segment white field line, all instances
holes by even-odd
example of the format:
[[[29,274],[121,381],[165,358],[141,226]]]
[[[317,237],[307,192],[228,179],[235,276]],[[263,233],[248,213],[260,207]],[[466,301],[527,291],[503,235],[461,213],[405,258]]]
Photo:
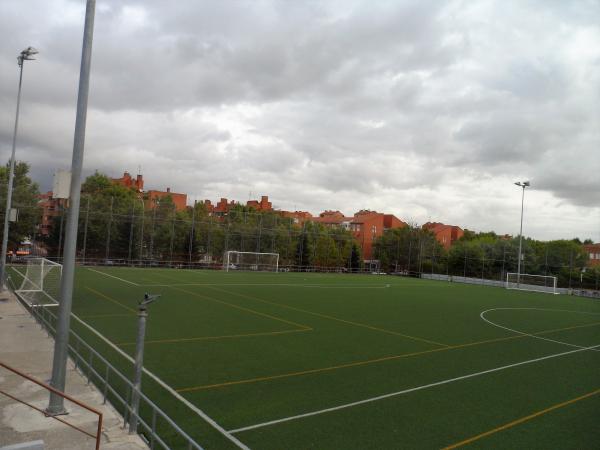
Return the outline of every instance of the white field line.
[[[377,401],[396,396],[427,389],[438,386],[452,383],[458,381],[476,377],[487,374],[497,372],[511,368],[534,363],[567,355],[594,349],[600,346],[600,345],[587,347],[537,358],[516,363],[482,371],[461,376],[395,392],[350,403],[306,413],[261,423],[231,430],[228,432],[233,434],[251,430],[290,421],[331,412],[356,406]]]
[[[172,395],[184,404],[203,419],[215,429],[237,446],[239,448],[245,450],[251,450],[246,445],[233,436],[205,413],[182,396],[171,387],[151,372],[144,367],[143,372],[151,378]],[[74,318],[87,328],[94,334],[131,363],[134,364],[134,359],[96,330],[76,315],[72,313],[72,317]]]
[[[90,271],[101,274],[105,276],[110,277],[129,284],[136,286],[140,286],[140,284],[135,283],[116,276],[100,271],[90,268],[87,269],[90,270]]]
[[[589,349],[591,348],[565,342],[543,337],[533,334],[527,333],[497,324],[484,317],[487,312],[498,310],[530,310],[543,311],[566,312],[579,314],[600,315],[600,313],[596,313],[577,311],[557,309],[529,308],[493,308],[484,311],[480,314],[480,318],[489,324],[496,327],[512,332],[522,335],[538,339],[571,347],[583,349]],[[591,349],[594,351],[600,351],[597,349]]]
[[[170,284],[144,284],[143,287],[163,287],[186,286],[254,286],[277,287],[289,287],[312,288],[335,289],[386,289],[390,287],[390,285],[376,286],[342,286],[320,285],[315,285],[275,283],[174,283]]]

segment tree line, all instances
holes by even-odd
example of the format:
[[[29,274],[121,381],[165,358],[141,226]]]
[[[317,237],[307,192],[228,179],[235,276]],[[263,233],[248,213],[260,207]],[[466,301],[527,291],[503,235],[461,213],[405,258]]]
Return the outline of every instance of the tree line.
[[[363,266],[361,248],[351,232],[341,227],[332,228],[313,222],[296,223],[293,218],[285,217],[274,211],[258,211],[238,203],[223,217],[213,216],[202,202],[178,211],[169,195],[153,202],[134,190],[114,183],[105,174],[95,173],[83,182],[78,231],[78,257],[80,261],[123,263],[155,262],[169,264],[198,264],[206,266],[219,266],[227,250],[276,253],[280,254],[280,265],[321,269],[360,270]],[[518,260],[518,237],[506,238],[492,232],[478,233],[468,231],[447,250],[436,239],[432,232],[412,224],[403,228],[387,230],[373,242],[373,258],[379,261],[379,266],[372,269],[389,273],[438,273],[503,280],[508,272],[516,272]],[[529,238],[523,238],[522,273],[557,276],[561,285],[568,286],[584,285],[598,288],[598,269],[586,268],[587,257],[579,240],[540,241]],[[14,205],[19,209],[19,220],[10,227],[9,248],[16,248],[26,237],[33,237],[42,242],[48,257],[58,258],[62,257],[66,210],[60,210],[54,218],[50,234],[44,238],[35,233],[42,213],[37,203],[39,188],[28,175],[29,165],[19,161],[15,173]],[[0,212],[4,212],[8,168],[0,169]]]

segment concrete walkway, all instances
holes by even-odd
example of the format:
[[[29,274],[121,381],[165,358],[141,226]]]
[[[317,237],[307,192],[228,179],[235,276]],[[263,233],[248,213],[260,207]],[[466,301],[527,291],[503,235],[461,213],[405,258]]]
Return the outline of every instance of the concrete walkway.
[[[0,361],[44,382],[48,382],[51,374],[53,348],[54,342],[40,327],[11,293],[0,293]],[[0,447],[40,439],[44,441],[46,450],[83,450],[95,448],[95,440],[65,425],[5,396],[0,394]],[[69,360],[67,375],[66,392],[83,403],[103,412],[103,428],[101,449],[108,450],[149,449],[137,435],[131,436],[123,427],[123,420],[109,404],[102,405],[102,395],[75,370],[73,363]],[[41,409],[45,409],[48,403],[48,391],[0,367],[0,389]],[[95,435],[97,427],[97,416],[69,402],[64,402],[69,414],[60,417]]]

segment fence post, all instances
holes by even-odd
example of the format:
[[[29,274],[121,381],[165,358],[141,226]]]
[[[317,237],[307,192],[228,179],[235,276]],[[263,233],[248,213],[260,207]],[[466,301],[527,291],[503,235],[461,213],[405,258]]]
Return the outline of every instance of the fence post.
[[[141,201],[142,208],[140,234],[140,245],[139,254],[140,266],[142,265],[143,257],[143,245],[144,229],[145,209],[145,205],[143,199],[144,198],[139,198]]]
[[[154,245],[155,225],[156,217],[157,203],[155,198],[154,203],[153,211],[152,226],[151,232],[150,251],[150,257],[153,261],[154,259]]]
[[[129,245],[128,250],[128,260],[130,265],[132,261],[132,251],[133,233],[134,223],[135,213],[134,208],[135,210],[135,200],[132,200],[132,207],[130,223]]]
[[[65,211],[59,201],[59,204],[58,206],[61,217],[59,232],[59,236],[58,251],[57,258],[60,262],[62,248],[63,236],[64,213],[64,211]]]
[[[114,197],[111,196],[109,219],[108,223],[107,232],[106,248],[105,257],[105,263],[107,262],[109,258],[110,248],[111,232],[112,222],[113,209]]]
[[[195,222],[196,210],[197,200],[195,200],[192,212],[192,219],[191,224],[190,237],[188,255],[188,262],[191,266],[192,261],[192,257],[193,245],[195,234]]]
[[[87,199],[87,203],[85,219],[84,226],[84,233],[83,240],[82,257],[83,259],[82,264],[85,265],[86,255],[87,240],[88,224],[89,217],[90,203],[90,197],[88,194]]]
[[[173,260],[173,250],[174,240],[175,228],[176,210],[176,206],[177,205],[173,204],[172,219],[172,223],[170,241],[170,257],[169,266],[172,266]]]

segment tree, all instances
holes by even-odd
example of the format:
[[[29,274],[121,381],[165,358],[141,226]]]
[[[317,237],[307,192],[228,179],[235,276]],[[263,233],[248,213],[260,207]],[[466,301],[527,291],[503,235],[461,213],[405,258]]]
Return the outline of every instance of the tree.
[[[9,227],[8,246],[9,249],[14,249],[25,239],[34,235],[41,216],[41,209],[38,205],[39,188],[36,182],[35,184],[28,175],[30,167],[26,162],[17,162],[15,166],[13,184],[12,207],[18,209],[18,217],[16,222],[11,222]],[[10,162],[4,167],[0,167],[0,211],[3,222],[5,211]]]
[[[132,228],[137,229],[135,222],[135,217],[141,217],[143,205],[135,189],[129,188],[113,183],[111,179],[103,174],[97,172],[87,178],[82,185],[78,232],[78,248],[81,256],[84,246],[86,250],[86,258],[127,258],[130,253],[130,246],[133,255],[133,243],[130,244]],[[60,240],[61,223],[66,218],[66,209],[61,209],[59,215],[55,217],[50,235],[46,238],[46,243],[51,250],[58,250],[58,244]]]
[[[351,247],[351,251],[349,259],[349,265],[351,270],[355,271],[360,269],[361,267],[361,262],[362,260],[360,248],[356,242],[352,242]]]
[[[296,248],[296,260],[295,262],[298,267],[305,267],[310,265],[311,261],[311,251],[309,243],[308,236],[304,229],[303,229],[299,239],[298,240]]]
[[[444,253],[444,249],[438,242],[433,234],[430,230],[423,229],[415,225],[409,225],[404,227],[386,230],[374,241],[374,255],[380,261],[380,265],[382,270],[391,272],[401,270],[413,271],[418,272],[426,269],[431,271],[431,265],[439,260]]]

